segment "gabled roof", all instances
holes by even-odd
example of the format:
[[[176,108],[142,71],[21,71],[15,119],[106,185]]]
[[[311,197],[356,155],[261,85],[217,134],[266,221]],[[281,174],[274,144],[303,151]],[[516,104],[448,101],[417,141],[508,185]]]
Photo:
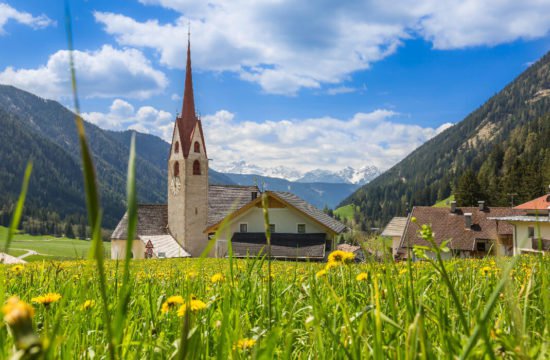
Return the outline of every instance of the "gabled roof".
[[[291,207],[303,214],[329,231],[338,234],[344,232],[346,228],[346,226],[297,196],[289,192],[267,191],[268,196],[272,197],[286,205]],[[212,232],[216,231],[223,221],[232,219],[253,207],[261,203],[261,198],[259,195],[258,198],[247,202],[240,207],[235,207],[234,210],[224,216],[217,221],[210,224],[204,232]]]
[[[277,191],[272,193],[274,193],[276,197],[291,205],[295,208],[299,210],[320,224],[330,229],[334,232],[338,234],[343,232],[346,230],[346,226],[339,221],[331,217],[325,213],[309,203],[292,193],[288,192],[283,192]]]
[[[187,252],[184,249],[171,235],[167,234],[168,235],[158,235],[140,236],[141,241],[146,245],[150,241],[153,246],[153,252],[156,257],[159,257],[159,253],[164,258],[173,258],[190,257],[191,255]]]
[[[434,235],[436,243],[439,244],[443,241],[447,240],[451,240],[448,245],[450,249],[461,250],[474,250],[477,239],[490,240],[496,240],[501,236],[511,236],[513,232],[513,226],[507,222],[501,221],[497,221],[491,218],[498,217],[524,215],[525,211],[516,209],[499,207],[487,208],[483,211],[476,207],[459,207],[454,214],[447,208],[421,207],[414,207],[407,223],[406,229],[401,240],[401,247],[405,247],[417,245],[430,246],[427,242],[419,238],[418,231],[421,225],[426,224],[431,225]],[[466,229],[464,215],[468,213],[472,213],[472,226]],[[413,216],[417,219],[416,224],[409,221]]]
[[[220,222],[231,213],[241,208],[252,200],[252,193],[256,192],[259,198],[260,192],[257,186],[218,185],[210,185],[209,188],[208,198],[209,206],[207,226],[208,228]]]
[[[535,199],[519,205],[515,207],[515,209],[530,210],[547,210],[550,206],[550,193]]]
[[[137,211],[138,217],[136,233],[136,239],[141,236],[164,235],[168,234],[167,223],[168,225],[168,213],[166,204],[159,205],[143,204],[139,204]],[[126,212],[115,229],[111,237],[113,239],[119,239],[123,240],[127,239],[128,215]]]
[[[382,233],[381,232],[381,236],[394,237],[402,237],[403,234],[405,230],[407,222],[408,217],[394,217],[386,226]]]

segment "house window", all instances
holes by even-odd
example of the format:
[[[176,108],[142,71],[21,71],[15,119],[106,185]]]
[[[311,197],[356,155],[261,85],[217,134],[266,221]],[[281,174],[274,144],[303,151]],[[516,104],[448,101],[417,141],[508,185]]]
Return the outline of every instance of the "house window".
[[[276,227],[275,229],[275,224],[270,224],[269,227],[270,233],[275,233]]]
[[[239,231],[242,233],[247,233],[247,224],[245,223],[241,223],[240,226]]]
[[[179,153],[179,143],[177,140],[174,147],[174,152],[177,153]]]
[[[193,164],[193,175],[201,175],[200,162],[197,160],[195,160]]]
[[[258,193],[256,192],[252,192],[251,195],[251,199],[253,200],[257,199]]]
[[[304,224],[298,224],[297,227],[297,233],[300,234],[305,234],[306,232],[306,225]]]
[[[196,153],[200,153],[200,144],[199,142],[195,142],[194,145],[194,152]]]
[[[533,226],[529,226],[528,229],[528,237],[530,238],[534,238],[535,234],[535,230]]]
[[[477,242],[476,245],[476,250],[480,252],[485,252],[486,250],[486,243],[484,242]]]
[[[174,166],[173,173],[175,177],[179,176],[179,162],[176,161],[174,164]]]

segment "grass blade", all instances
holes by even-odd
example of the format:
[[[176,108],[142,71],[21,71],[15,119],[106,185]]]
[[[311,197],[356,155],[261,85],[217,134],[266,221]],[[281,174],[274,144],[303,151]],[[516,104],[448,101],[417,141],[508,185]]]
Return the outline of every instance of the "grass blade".
[[[29,161],[26,167],[23,180],[21,191],[13,213],[6,239],[5,240],[3,252],[7,253],[13,237],[17,230],[19,226],[26,197],[31,174],[32,172],[32,161]]]

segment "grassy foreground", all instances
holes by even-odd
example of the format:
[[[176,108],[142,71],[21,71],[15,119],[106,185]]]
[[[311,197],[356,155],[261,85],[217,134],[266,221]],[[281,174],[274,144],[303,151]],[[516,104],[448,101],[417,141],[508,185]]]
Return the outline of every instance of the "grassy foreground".
[[[462,327],[457,311],[439,274],[427,262],[411,263],[410,272],[407,263],[342,264],[325,269],[326,264],[272,262],[271,301],[268,296],[267,262],[260,260],[194,259],[132,261],[131,297],[126,314],[126,325],[117,351],[122,358],[165,359],[175,355],[183,347],[188,358],[377,358],[452,358],[462,353],[476,327],[480,325],[483,310],[500,278],[502,264],[493,259],[448,261],[445,265],[467,321],[467,330]],[[94,264],[86,261],[52,263],[34,263],[19,267],[0,266],[6,276],[1,280],[5,296],[16,295],[30,304],[34,298],[47,293],[59,293],[61,298],[47,306],[35,303],[34,327],[42,339],[47,339],[49,357],[67,359],[108,357],[107,337],[102,315],[100,290]],[[503,358],[549,358],[550,300],[547,296],[550,276],[550,257],[541,257],[523,257],[515,264],[507,285],[498,297],[484,328],[469,357],[483,358],[486,353]],[[108,260],[106,267],[110,311],[115,312],[123,264]],[[13,340],[3,323],[0,327],[0,359],[7,359],[12,353]],[[181,301],[189,304],[186,317],[182,317]],[[165,301],[175,295],[181,296],[180,302],[172,299],[173,306]],[[181,343],[182,332],[188,334]],[[510,258],[497,261],[510,262]]]

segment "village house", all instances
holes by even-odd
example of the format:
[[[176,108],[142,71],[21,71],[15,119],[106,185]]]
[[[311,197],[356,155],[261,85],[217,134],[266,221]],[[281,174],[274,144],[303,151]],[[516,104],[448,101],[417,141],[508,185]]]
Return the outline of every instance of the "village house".
[[[395,259],[405,259],[415,245],[432,246],[420,237],[418,231],[422,224],[431,225],[436,244],[440,244],[444,241],[449,240],[448,246],[451,251],[443,254],[446,259],[453,256],[464,257],[483,257],[491,253],[496,253],[504,255],[513,255],[513,226],[505,221],[496,221],[496,217],[522,216],[526,214],[525,210],[502,207],[487,207],[484,202],[480,201],[478,207],[458,207],[454,200],[449,208],[440,208],[419,206],[414,208],[407,219],[406,226]],[[412,222],[411,218],[416,218],[416,222]],[[428,256],[434,256],[429,251]]]
[[[205,139],[201,121],[196,115],[193,90],[190,48],[188,41],[185,87],[182,112],[176,119],[173,132],[168,163],[168,204],[156,205],[139,205],[136,238],[132,244],[132,258],[162,258],[200,256],[206,248],[210,238],[216,235],[216,245],[209,255],[223,257],[228,255],[228,241],[232,244],[233,254],[238,257],[268,253],[264,229],[264,220],[261,200],[262,194],[257,186],[208,185],[208,159]],[[333,248],[336,236],[346,230],[345,226],[292,193],[267,191],[271,236],[271,256],[278,258],[324,259],[326,251]],[[125,257],[127,237],[128,215],[125,214],[112,234],[111,253],[113,260]]]
[[[407,223],[408,217],[394,217],[386,226],[380,235],[384,238],[389,238],[391,241],[391,248],[392,254],[395,258],[400,247],[402,237],[404,233]],[[382,245],[387,246],[387,244],[385,243]]]
[[[513,254],[516,255],[541,251],[546,252],[550,251],[550,188],[549,193],[545,195],[515,207],[515,209],[526,212],[522,215],[494,217],[497,222],[505,222],[513,225]]]

